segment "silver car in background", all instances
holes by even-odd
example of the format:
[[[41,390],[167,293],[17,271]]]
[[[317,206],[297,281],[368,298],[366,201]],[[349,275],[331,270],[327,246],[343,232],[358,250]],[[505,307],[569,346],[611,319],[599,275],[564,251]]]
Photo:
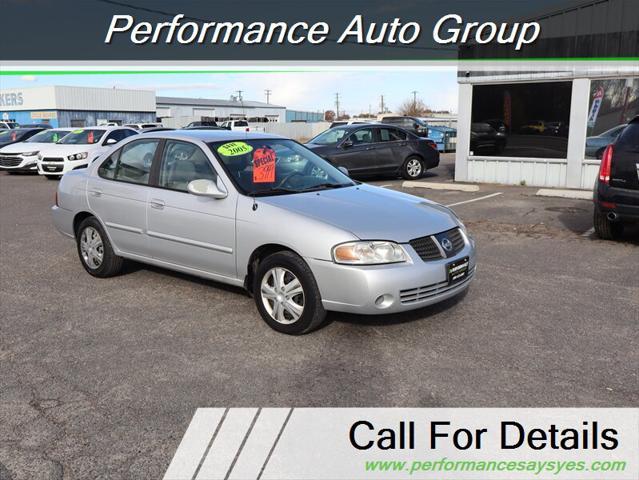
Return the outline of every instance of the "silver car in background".
[[[95,277],[108,277],[120,273],[124,259],[131,259],[246,288],[253,295],[258,311],[269,326],[287,334],[302,334],[321,326],[327,311],[378,314],[407,311],[445,300],[467,289],[475,271],[475,246],[462,223],[449,208],[409,195],[352,181],[346,174],[293,140],[265,134],[222,131],[191,130],[153,133],[131,137],[98,158],[85,169],[72,171],[63,176],[52,211],[56,227],[64,234],[76,240],[79,257],[86,271]]]

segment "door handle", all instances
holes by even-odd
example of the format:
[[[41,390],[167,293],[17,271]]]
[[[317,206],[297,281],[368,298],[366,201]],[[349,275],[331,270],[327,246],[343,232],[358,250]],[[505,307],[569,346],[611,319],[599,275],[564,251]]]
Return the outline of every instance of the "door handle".
[[[163,200],[159,199],[151,199],[150,201],[150,205],[152,208],[159,209],[163,209],[165,205],[165,203]]]
[[[102,191],[98,189],[93,189],[89,191],[90,195],[95,197],[99,197],[102,195]]]

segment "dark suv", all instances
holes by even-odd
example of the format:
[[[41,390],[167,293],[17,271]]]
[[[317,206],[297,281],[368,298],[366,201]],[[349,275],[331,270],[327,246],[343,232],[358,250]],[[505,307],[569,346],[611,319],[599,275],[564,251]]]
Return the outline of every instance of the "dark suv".
[[[394,125],[399,126],[420,137],[428,137],[428,126],[426,122],[418,117],[406,116],[387,116],[382,118],[381,123],[389,125]]]
[[[603,154],[598,177],[594,189],[594,228],[600,238],[607,239],[613,239],[622,234],[624,223],[639,222],[639,115],[629,122],[613,144],[607,146]]]

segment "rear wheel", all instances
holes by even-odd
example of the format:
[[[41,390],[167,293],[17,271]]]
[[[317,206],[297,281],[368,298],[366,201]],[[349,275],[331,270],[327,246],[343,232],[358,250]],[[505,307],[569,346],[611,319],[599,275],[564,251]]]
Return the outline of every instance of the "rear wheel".
[[[594,224],[595,231],[600,238],[606,240],[613,240],[619,238],[623,231],[623,225],[619,222],[612,222],[602,213],[597,209],[595,209],[593,222]]]
[[[281,251],[273,254],[264,259],[258,266],[254,279],[253,292],[257,308],[263,319],[269,326],[277,331],[292,335],[298,335],[307,333],[319,327],[324,321],[326,314],[322,304],[320,293],[311,270],[303,259],[294,253],[287,251]]]
[[[86,271],[92,275],[98,277],[108,277],[116,275],[121,272],[125,260],[115,254],[109,240],[104,231],[99,221],[94,217],[88,217],[79,224],[76,235],[78,253],[82,264]]]
[[[401,172],[404,179],[411,180],[415,180],[421,178],[424,172],[424,164],[420,157],[412,156],[407,158],[402,167]]]

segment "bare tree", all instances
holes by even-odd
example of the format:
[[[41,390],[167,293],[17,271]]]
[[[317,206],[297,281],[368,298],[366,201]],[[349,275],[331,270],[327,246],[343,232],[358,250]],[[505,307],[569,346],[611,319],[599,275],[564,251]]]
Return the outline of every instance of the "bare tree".
[[[332,110],[328,110],[324,112],[324,120],[328,122],[331,122],[335,120],[335,116],[336,116],[335,112]]]
[[[398,109],[398,113],[402,115],[411,116],[423,116],[432,112],[431,108],[426,105],[421,99],[415,99],[411,98],[405,100]]]

